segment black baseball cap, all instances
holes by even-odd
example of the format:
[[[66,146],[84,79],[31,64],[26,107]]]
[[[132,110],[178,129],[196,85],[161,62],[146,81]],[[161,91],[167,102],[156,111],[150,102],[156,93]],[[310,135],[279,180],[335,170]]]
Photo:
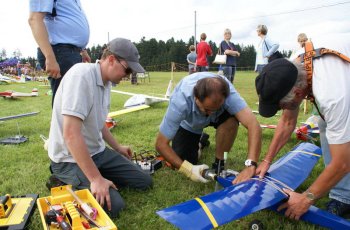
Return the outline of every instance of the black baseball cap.
[[[293,87],[297,79],[298,71],[295,65],[291,62],[284,58],[280,58],[273,61],[265,66],[260,74],[256,78],[255,82],[257,93],[259,97],[259,114],[265,117],[271,117],[275,115],[280,108],[279,104],[280,100],[288,94]]]

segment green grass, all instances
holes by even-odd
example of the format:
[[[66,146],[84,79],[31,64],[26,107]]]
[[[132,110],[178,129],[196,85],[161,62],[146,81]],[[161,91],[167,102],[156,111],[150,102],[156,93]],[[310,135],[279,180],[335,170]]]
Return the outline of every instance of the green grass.
[[[22,92],[30,92],[35,87],[39,88],[39,97],[27,98],[22,98],[15,100],[4,99],[0,98],[0,117],[36,111],[40,111],[39,115],[0,123],[0,138],[16,135],[19,131],[23,135],[29,137],[29,141],[19,145],[0,145],[0,194],[22,195],[36,192],[41,197],[51,195],[44,184],[49,176],[49,159],[43,147],[43,143],[39,136],[41,134],[48,136],[51,116],[51,96],[46,96],[47,88],[37,87],[42,83],[34,82],[23,84],[0,85],[0,91],[11,90]],[[193,182],[176,172],[164,166],[153,175],[154,183],[154,188],[146,192],[140,192],[132,190],[125,190],[121,192],[126,202],[127,206],[118,219],[114,220],[119,229],[125,230],[142,229],[175,229],[173,226],[156,215],[156,211],[214,191],[214,183],[202,184]],[[158,103],[149,109],[124,115],[116,118],[120,123],[112,132],[119,142],[130,145],[134,151],[149,150],[154,150],[154,143],[158,130],[159,125],[167,108],[167,103]],[[248,216],[220,227],[218,229],[247,229],[249,222],[255,219],[259,219],[263,221],[267,229],[321,229],[317,227],[303,222],[292,221],[273,212],[264,210]],[[170,72],[151,72],[151,82],[139,82],[139,85],[132,85],[126,81],[121,82],[115,89],[144,94],[164,95],[171,77]],[[252,110],[257,110],[256,102],[258,101],[254,85],[255,73],[251,72],[237,72],[235,79],[235,86]],[[247,151],[247,130],[241,127],[238,134],[237,139],[228,157],[227,167],[239,171],[243,169]],[[201,162],[210,165],[214,159],[215,146],[214,137],[215,130],[208,127],[205,131],[210,134],[210,147],[205,150]],[[323,164],[321,159],[309,178],[300,186],[299,191],[303,191],[310,185],[323,169]],[[111,111],[122,109],[124,103],[128,96],[112,93]],[[273,130],[263,130],[263,145],[260,160],[264,156],[273,135]],[[41,220],[37,209],[31,219],[30,229],[42,229]],[[278,156],[288,151],[298,143],[294,135]],[[277,124],[278,116],[268,119],[257,116],[260,122],[266,124]],[[173,82],[178,83],[182,77],[186,76],[186,72],[175,72]],[[327,198],[317,201],[317,206],[324,207]],[[309,115],[300,114],[299,121],[304,121]]]

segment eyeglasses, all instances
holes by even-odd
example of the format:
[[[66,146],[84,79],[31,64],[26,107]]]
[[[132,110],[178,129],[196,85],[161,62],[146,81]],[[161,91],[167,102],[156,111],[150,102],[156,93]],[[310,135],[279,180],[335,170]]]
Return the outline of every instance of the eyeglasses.
[[[118,57],[114,55],[116,59],[123,67],[125,71],[126,75],[128,75],[132,73],[133,72],[131,68],[126,66],[124,63],[122,63]]]

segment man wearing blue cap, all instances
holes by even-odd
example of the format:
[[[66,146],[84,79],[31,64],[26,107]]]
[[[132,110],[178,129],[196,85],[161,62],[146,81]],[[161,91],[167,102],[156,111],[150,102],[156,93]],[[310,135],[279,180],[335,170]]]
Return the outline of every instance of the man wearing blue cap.
[[[121,79],[132,72],[144,72],[143,68],[139,63],[139,54],[133,43],[129,40],[117,37],[108,44],[100,60],[96,63],[80,63],[75,65],[67,72],[58,89],[53,108],[48,149],[48,154],[51,161],[51,168],[55,177],[66,184],[70,184],[76,189],[89,188],[97,200],[114,218],[124,206],[124,202],[116,188],[129,187],[143,190],[153,186],[151,177],[130,161],[132,151],[129,146],[122,145],[114,138],[104,123],[110,108],[110,92],[112,83],[118,84]],[[110,147],[106,147],[105,141]]]
[[[350,97],[350,64],[333,54],[328,54],[313,60],[312,87],[308,87],[307,76],[304,66],[298,60],[291,62],[285,59],[278,59],[266,65],[256,80],[256,89],[259,96],[259,113],[265,117],[271,117],[280,109],[284,109],[265,158],[258,167],[257,172],[262,178],[269,167],[271,162],[281,148],[285,145],[295,128],[299,112],[299,107],[304,98],[312,93],[317,103],[321,118],[319,122],[321,145],[326,167],[313,184],[302,194],[286,190],[290,197],[288,201],[279,207],[282,209],[287,208],[285,214],[293,219],[299,219],[317,199],[322,198],[328,191],[331,199],[327,206],[327,211],[346,218],[350,213]],[[315,48],[324,47],[337,51],[350,57],[350,46],[349,39],[341,39],[337,41],[314,43]]]

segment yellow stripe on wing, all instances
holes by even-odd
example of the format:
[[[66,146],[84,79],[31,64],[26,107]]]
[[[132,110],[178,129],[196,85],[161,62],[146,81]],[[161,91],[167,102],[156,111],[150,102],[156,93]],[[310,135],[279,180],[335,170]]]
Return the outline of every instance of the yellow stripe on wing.
[[[204,211],[206,213],[214,228],[217,228],[218,226],[218,225],[214,217],[207,206],[206,205],[201,199],[197,197],[197,198],[194,199],[200,204]]]

